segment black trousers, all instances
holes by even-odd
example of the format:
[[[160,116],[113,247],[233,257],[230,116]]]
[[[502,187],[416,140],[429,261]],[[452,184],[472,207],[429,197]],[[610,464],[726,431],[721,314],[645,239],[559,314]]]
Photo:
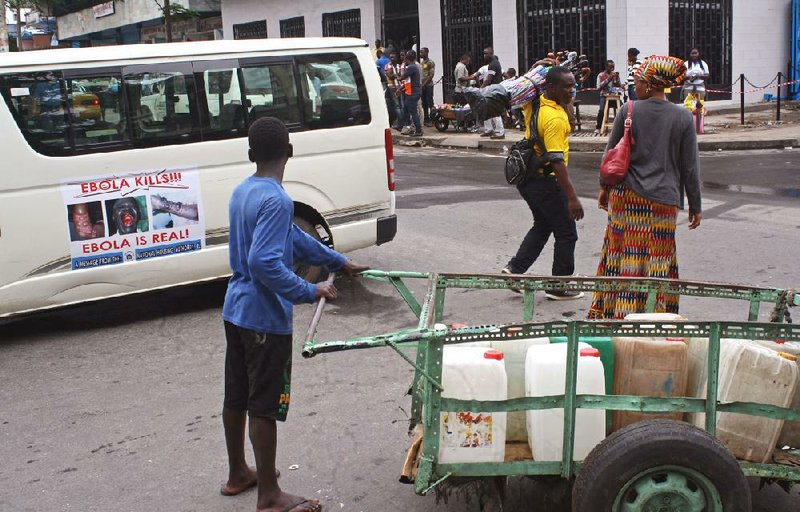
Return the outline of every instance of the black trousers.
[[[422,86],[421,96],[423,109],[424,119],[425,122],[430,122],[430,110],[434,105],[433,94],[434,90],[433,85],[429,85],[425,86]]]
[[[575,221],[570,217],[566,196],[555,178],[546,177],[527,181],[517,187],[521,195],[528,205],[533,215],[533,225],[524,238],[516,254],[508,263],[509,270],[513,273],[525,273],[533,264],[539,256],[552,233],[555,237],[554,256],[552,275],[557,276],[573,275],[575,268],[574,251],[578,237]]]

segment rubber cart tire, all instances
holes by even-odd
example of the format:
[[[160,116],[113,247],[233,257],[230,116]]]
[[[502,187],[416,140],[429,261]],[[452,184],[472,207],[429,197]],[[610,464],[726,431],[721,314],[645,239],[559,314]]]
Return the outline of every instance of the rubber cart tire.
[[[686,423],[672,420],[646,420],[628,426],[614,433],[597,446],[586,458],[577,475],[572,492],[572,512],[635,512],[653,510],[670,510],[716,512],[752,512],[750,489],[737,461],[723,445],[704,431]]]
[[[438,131],[443,132],[447,130],[449,126],[449,120],[439,118],[434,121],[434,126]]]
[[[320,282],[326,279],[328,275],[328,270],[324,267],[311,265],[305,262],[295,259],[293,265],[293,270],[295,274],[311,283],[315,283]],[[294,222],[298,227],[321,243],[322,239],[316,229],[316,225],[302,217],[295,217]]]

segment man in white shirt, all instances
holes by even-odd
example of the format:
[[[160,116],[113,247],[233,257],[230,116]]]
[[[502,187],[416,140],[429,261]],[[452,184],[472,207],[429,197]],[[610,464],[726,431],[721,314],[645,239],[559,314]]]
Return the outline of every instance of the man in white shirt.
[[[704,100],[706,91],[705,82],[710,76],[708,64],[701,59],[699,50],[695,48],[690,51],[690,58],[686,63],[687,71],[682,91],[684,99],[688,93],[693,93],[697,99]]]

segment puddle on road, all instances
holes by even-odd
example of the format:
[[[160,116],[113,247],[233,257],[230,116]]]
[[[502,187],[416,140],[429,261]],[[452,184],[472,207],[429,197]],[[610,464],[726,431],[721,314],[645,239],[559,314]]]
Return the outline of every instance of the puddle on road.
[[[752,194],[787,197],[800,198],[800,188],[790,188],[766,187],[747,185],[722,184],[711,182],[702,182],[703,189],[716,190],[736,192],[748,194]]]

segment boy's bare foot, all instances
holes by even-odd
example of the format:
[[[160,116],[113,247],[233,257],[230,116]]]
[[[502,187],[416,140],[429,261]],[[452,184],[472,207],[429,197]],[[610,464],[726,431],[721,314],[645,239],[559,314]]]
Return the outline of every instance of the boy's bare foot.
[[[323,508],[318,500],[304,498],[283,493],[281,493],[273,502],[269,503],[264,507],[258,507],[256,512],[320,512]]]
[[[224,496],[235,496],[257,485],[257,474],[256,469],[249,466],[247,472],[239,478],[232,478],[220,488],[220,493]],[[276,468],[276,478],[280,477],[280,471]]]
[[[235,496],[257,485],[257,473],[254,467],[248,467],[246,473],[239,475],[230,477],[227,483],[224,484],[220,489],[220,493],[224,496]]]

